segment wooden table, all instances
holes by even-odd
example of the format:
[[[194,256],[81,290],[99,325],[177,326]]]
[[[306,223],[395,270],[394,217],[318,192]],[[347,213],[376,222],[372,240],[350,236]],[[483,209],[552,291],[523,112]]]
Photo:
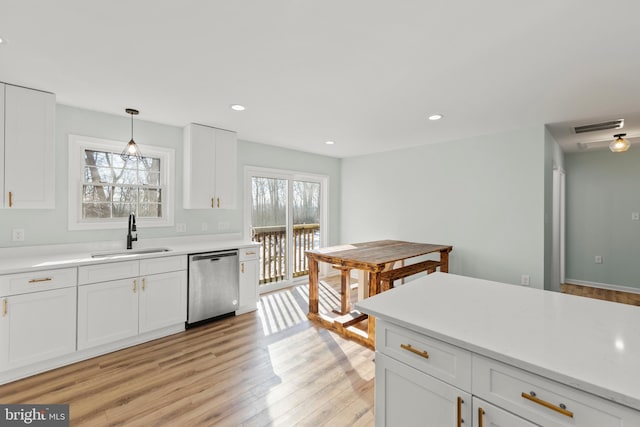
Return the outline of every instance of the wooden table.
[[[305,252],[309,262],[309,319],[338,332],[361,343],[373,348],[375,343],[375,322],[373,317],[369,315],[367,331],[362,330],[352,327],[368,317],[355,311],[336,318],[319,313],[319,293],[318,262],[331,263],[342,271],[343,282],[351,269],[361,270],[368,273],[368,296],[374,295],[390,287],[388,283],[400,278],[423,271],[433,271],[438,266],[441,272],[448,272],[448,256],[453,247],[448,245],[429,244],[390,240],[382,240],[323,248]],[[436,252],[440,253],[440,261],[427,261],[389,270],[390,266],[399,261],[403,262],[408,259]],[[384,289],[381,285],[384,280],[387,284]]]

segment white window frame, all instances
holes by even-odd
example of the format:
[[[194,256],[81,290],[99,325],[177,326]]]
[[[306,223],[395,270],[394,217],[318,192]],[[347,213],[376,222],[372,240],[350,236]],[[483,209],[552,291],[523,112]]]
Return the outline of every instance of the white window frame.
[[[92,137],[73,135],[69,135],[68,200],[68,230],[84,230],[119,229],[127,225],[128,218],[106,218],[82,219],[82,193],[84,164],[84,153],[86,149],[98,151],[114,152],[119,153],[126,143],[121,141],[115,141]],[[163,190],[162,218],[136,218],[137,224],[146,227],[174,227],[175,167],[175,149],[145,145],[141,147],[144,156],[159,158],[161,163],[160,180]]]

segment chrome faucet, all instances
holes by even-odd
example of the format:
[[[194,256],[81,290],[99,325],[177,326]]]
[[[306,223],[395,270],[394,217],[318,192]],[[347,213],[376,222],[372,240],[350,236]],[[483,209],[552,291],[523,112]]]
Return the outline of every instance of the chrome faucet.
[[[136,227],[135,216],[133,213],[130,213],[128,221],[127,247],[128,250],[133,248],[132,247],[132,242],[137,241],[138,239],[137,234],[137,232],[135,236],[136,237],[132,236],[132,232],[136,232],[137,231]]]

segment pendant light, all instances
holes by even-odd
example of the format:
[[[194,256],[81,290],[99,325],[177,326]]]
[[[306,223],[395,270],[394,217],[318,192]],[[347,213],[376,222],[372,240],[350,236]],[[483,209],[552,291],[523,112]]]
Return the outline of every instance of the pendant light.
[[[133,138],[133,116],[139,114],[138,110],[128,108],[124,111],[131,115],[131,139],[125,147],[121,154],[121,158],[125,161],[131,160],[135,160],[142,161],[142,155],[140,150],[138,146],[135,142]]]
[[[624,152],[628,150],[630,146],[629,142],[622,137],[626,136],[627,135],[624,133],[622,134],[618,134],[614,135],[614,139],[609,145],[610,150],[613,152]]]

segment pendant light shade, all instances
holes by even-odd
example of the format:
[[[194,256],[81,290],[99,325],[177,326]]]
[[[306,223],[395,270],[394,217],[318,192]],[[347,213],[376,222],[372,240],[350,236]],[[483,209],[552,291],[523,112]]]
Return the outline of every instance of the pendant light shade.
[[[614,139],[609,145],[610,150],[613,152],[624,152],[628,150],[630,146],[629,142],[623,138],[627,134],[616,134],[618,135],[614,135]]]
[[[139,114],[138,110],[126,108],[125,112],[131,115],[131,140],[127,144],[121,154],[121,158],[125,161],[131,160],[135,160],[142,161],[142,155],[140,150],[138,146],[135,142],[133,136],[133,116]]]

